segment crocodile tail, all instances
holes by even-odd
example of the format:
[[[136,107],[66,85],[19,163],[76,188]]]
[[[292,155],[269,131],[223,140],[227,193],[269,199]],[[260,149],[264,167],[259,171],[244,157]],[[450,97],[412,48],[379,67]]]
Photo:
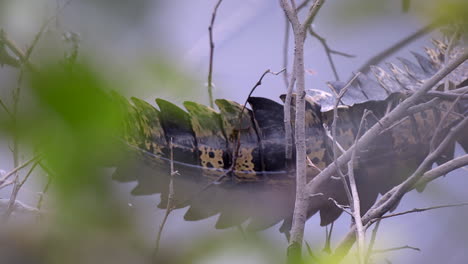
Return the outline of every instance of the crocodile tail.
[[[187,220],[198,220],[219,214],[216,228],[225,228],[241,224],[249,218],[249,229],[264,229],[285,219],[282,229],[287,230],[291,219],[295,194],[294,163],[285,159],[285,136],[282,105],[266,98],[252,97],[248,100],[250,109],[229,100],[216,100],[219,111],[193,102],[184,102],[186,111],[171,103],[161,99],[156,100],[158,109],[143,101],[133,98],[131,103],[119,97],[128,116],[124,138],[132,153],[127,166],[119,165],[114,176],[119,181],[137,180],[138,184],[132,193],[136,195],[161,193],[161,209],[167,206],[168,188],[170,177],[170,153],[171,145],[174,154],[173,163],[180,175],[174,177],[176,208],[190,206],[184,217]],[[452,111],[448,111],[453,100],[443,100],[439,106],[414,114],[380,135],[379,139],[368,148],[359,152],[354,167],[361,199],[362,214],[372,206],[379,194],[384,193],[407,178],[429,152],[428,144],[442,117],[447,114],[448,118],[440,133],[445,133],[458,122],[461,114],[466,115],[468,106],[467,100],[462,99]],[[373,114],[365,124],[364,131],[369,128],[407,96],[408,91],[416,90],[442,66],[447,47],[437,42],[434,49],[426,49],[426,57],[414,52],[415,62],[400,58],[401,65],[389,64],[388,72],[377,66],[372,67],[374,78],[362,75],[350,86],[338,109],[337,132],[337,142],[345,149],[349,148],[354,142],[364,110],[372,110]],[[307,155],[310,162],[308,169],[308,180],[312,178],[333,161],[333,147],[326,130],[330,128],[333,121],[334,97],[325,92],[309,89],[306,96],[306,135]],[[308,217],[320,211],[321,225],[327,225],[336,220],[342,212],[328,197],[341,204],[347,204],[342,182],[333,178],[320,187],[322,195],[311,197]],[[458,70],[446,78],[450,89],[455,89],[466,82],[468,71]],[[468,145],[468,137],[465,133],[456,139],[466,151]],[[330,84],[337,93],[345,87],[344,83],[335,82]],[[454,156],[452,147],[446,151],[445,160]],[[441,89],[445,80],[436,88]],[[422,101],[431,100],[430,95]],[[291,112],[295,108],[293,99]]]
[[[167,205],[168,188],[170,177],[170,151],[172,143],[174,165],[180,176],[174,176],[175,196],[175,208],[190,207],[184,217],[187,220],[200,220],[219,213],[216,228],[225,228],[240,224],[249,219],[249,229],[264,229],[288,217],[291,213],[294,196],[294,181],[285,170],[284,155],[278,152],[284,151],[284,144],[281,139],[284,135],[282,119],[275,116],[273,124],[265,118],[266,113],[275,109],[282,114],[282,106],[274,101],[262,98],[252,98],[248,101],[253,110],[246,109],[234,102],[226,100],[216,100],[220,112],[193,102],[184,102],[185,111],[173,104],[161,99],[156,100],[159,110],[152,105],[133,97],[130,103],[118,96],[124,110],[128,111],[127,128],[124,138],[131,153],[124,164],[119,164],[114,175],[115,179],[122,181],[136,180],[138,184],[131,194],[144,195],[161,192],[161,202],[158,206],[164,209]],[[233,160],[233,152],[238,149],[237,159]],[[227,177],[221,177],[228,172]]]

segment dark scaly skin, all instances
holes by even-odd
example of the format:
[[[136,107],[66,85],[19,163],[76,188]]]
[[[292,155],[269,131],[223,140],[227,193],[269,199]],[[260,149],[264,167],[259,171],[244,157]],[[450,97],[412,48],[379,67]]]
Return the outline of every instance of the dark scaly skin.
[[[165,100],[157,99],[159,111],[149,104],[133,98],[133,105],[123,103],[129,122],[124,138],[136,154],[134,158],[138,165],[129,170],[118,168],[114,178],[127,181],[132,179],[124,171],[131,171],[139,183],[133,194],[162,193],[161,207],[166,206],[168,179],[168,142],[173,141],[176,166],[181,175],[175,178],[177,208],[191,205],[185,216],[186,220],[198,220],[220,213],[216,228],[224,228],[239,224],[250,218],[249,229],[263,229],[286,219],[284,229],[287,230],[293,206],[295,187],[293,162],[285,160],[284,148],[283,106],[269,99],[252,97],[248,100],[252,110],[245,109],[241,116],[242,106],[229,100],[216,100],[219,112],[208,107],[192,102],[183,103],[188,113]],[[428,153],[433,133],[452,102],[444,99],[438,106],[412,115],[380,136],[369,148],[358,153],[355,169],[363,214],[372,205],[379,193],[384,193],[410,175]],[[346,105],[338,108],[337,141],[345,150],[353,144],[364,109],[372,110],[374,116],[368,117],[365,128],[369,128],[389,110],[406,98],[412,89],[417,89],[425,78],[429,78],[440,66],[442,50],[429,50],[429,58],[416,55],[419,66],[401,58],[405,70],[391,64],[391,75],[377,67],[373,68],[376,80],[362,76],[349,89],[342,101]],[[310,90],[306,98],[306,132],[307,156],[315,166],[309,168],[308,178],[312,178],[332,162],[333,152],[331,142],[323,125],[330,127],[333,120],[333,98],[322,92]],[[309,216],[320,210],[322,226],[331,223],[343,212],[327,199],[331,197],[341,204],[347,204],[342,183],[338,180],[331,179],[321,187],[323,195],[311,198]],[[461,100],[442,126],[441,133],[445,134],[461,117],[455,113],[465,114],[468,107],[466,100]],[[466,62],[457,73],[448,78],[456,85],[466,81]],[[458,140],[466,150],[468,146],[466,135],[461,135]],[[453,157],[453,150],[448,150],[445,159]],[[333,83],[337,91],[345,84]],[[239,140],[238,158],[233,158]],[[423,101],[433,99],[427,96]],[[219,179],[219,184],[211,184]]]

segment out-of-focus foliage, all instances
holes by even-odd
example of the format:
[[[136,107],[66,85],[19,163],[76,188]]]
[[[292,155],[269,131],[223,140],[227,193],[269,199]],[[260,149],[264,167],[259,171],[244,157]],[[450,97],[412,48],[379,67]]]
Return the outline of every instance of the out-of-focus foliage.
[[[396,4],[402,5],[401,9],[408,9],[417,14],[425,21],[432,21],[441,19],[443,21],[450,21],[459,20],[466,24],[468,21],[468,2],[463,0],[422,0],[400,1],[390,1],[382,0],[378,1],[370,0],[360,0],[358,1],[345,1],[340,5],[340,9],[337,10],[337,19],[342,19],[348,22],[358,20],[366,20],[370,17],[384,15],[388,15],[390,10],[395,10],[392,6]]]
[[[442,19],[446,19],[450,21],[454,21],[458,20],[465,24],[468,23],[468,2],[463,0],[439,0],[423,1],[419,0],[414,2],[415,9],[423,15],[430,18],[436,18],[441,17]],[[418,9],[415,7],[420,7],[420,9]]]
[[[51,171],[60,209],[63,213],[64,220],[82,224],[95,221],[104,227],[110,228],[123,224],[123,218],[118,216],[117,210],[112,204],[112,199],[102,174],[101,166],[114,158],[116,151],[116,141],[123,122],[122,116],[116,103],[111,100],[107,92],[109,88],[99,75],[83,64],[74,65],[72,71],[65,70],[62,64],[51,64],[30,75],[28,79],[32,101],[18,118],[18,131],[22,139],[32,144],[38,154],[43,155],[43,162]],[[72,219],[79,216],[79,221]]]
[[[11,221],[14,228],[0,229],[0,263],[95,263],[99,262],[126,263],[147,263],[150,253],[143,245],[142,240],[134,235],[134,227],[125,208],[120,205],[109,184],[109,176],[104,167],[115,161],[120,152],[118,139],[124,120],[119,107],[109,94],[111,89],[102,74],[83,62],[72,66],[61,63],[41,64],[36,71],[25,74],[21,92],[20,109],[14,123],[7,115],[0,126],[4,132],[15,133],[21,145],[33,150],[32,156],[40,156],[42,170],[51,182],[51,189],[46,195],[47,202],[36,222],[32,216],[27,227],[17,221]]]

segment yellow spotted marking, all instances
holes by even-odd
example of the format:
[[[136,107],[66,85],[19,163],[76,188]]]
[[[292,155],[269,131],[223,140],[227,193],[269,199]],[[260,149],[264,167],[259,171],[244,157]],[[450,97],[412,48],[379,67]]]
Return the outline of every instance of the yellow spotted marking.
[[[240,148],[239,150],[239,154],[236,161],[235,170],[235,175],[240,178],[247,179],[256,179],[256,173],[254,169],[255,165],[253,159],[253,155],[252,155],[254,148]]]
[[[214,168],[223,169],[224,167],[223,154],[223,150],[210,147],[206,146],[199,146],[200,156],[201,163],[203,167],[208,168]]]

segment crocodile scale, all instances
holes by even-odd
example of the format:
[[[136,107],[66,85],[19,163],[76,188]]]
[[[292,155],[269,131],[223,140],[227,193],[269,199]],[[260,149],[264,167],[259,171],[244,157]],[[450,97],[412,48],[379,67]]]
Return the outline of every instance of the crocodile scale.
[[[295,186],[294,161],[285,159],[285,134],[283,116],[283,105],[266,98],[252,97],[248,99],[250,109],[232,101],[221,99],[215,101],[219,111],[194,102],[184,102],[186,111],[163,99],[155,99],[159,110],[143,100],[132,98],[131,102],[115,94],[127,116],[124,140],[131,154],[120,163],[114,174],[114,179],[121,181],[139,181],[132,193],[136,195],[161,193],[160,208],[166,208],[170,173],[170,142],[172,142],[175,168],[179,173],[174,179],[176,208],[190,207],[184,216],[185,220],[198,220],[219,214],[216,228],[225,228],[241,224],[249,219],[248,228],[256,230],[269,227],[284,220],[282,230],[288,230],[294,206]],[[441,124],[441,135],[445,134],[468,112],[468,100],[463,99],[453,106],[453,100],[443,97],[437,106],[410,115],[383,133],[367,148],[359,152],[354,166],[357,184],[360,195],[362,212],[366,212],[375,201],[379,193],[384,193],[407,178],[428,154],[431,140],[437,127]],[[347,149],[353,144],[364,110],[371,110],[373,115],[367,117],[364,129],[369,128],[418,88],[441,68],[446,60],[453,59],[465,46],[461,44],[451,49],[447,56],[448,45],[441,41],[433,40],[434,48],[426,48],[426,55],[413,53],[416,63],[400,57],[402,68],[392,63],[388,63],[389,73],[376,65],[371,67],[374,77],[361,74],[347,90],[338,109],[337,132],[337,141],[342,148]],[[309,180],[332,162],[333,152],[332,142],[328,134],[333,121],[334,95],[318,90],[308,90],[306,96],[306,139],[307,155],[311,163],[307,170]],[[320,211],[321,225],[327,225],[337,219],[342,212],[328,197],[342,204],[348,204],[342,182],[332,177],[319,188],[324,195],[310,198],[309,217]],[[448,88],[453,90],[466,85],[468,77],[468,65],[466,61],[439,83],[438,89]],[[443,162],[453,158],[455,142],[438,161]],[[456,139],[464,149],[468,152],[468,132]],[[337,94],[346,84],[340,82],[328,83]],[[433,99],[435,95],[427,95],[420,103]]]

